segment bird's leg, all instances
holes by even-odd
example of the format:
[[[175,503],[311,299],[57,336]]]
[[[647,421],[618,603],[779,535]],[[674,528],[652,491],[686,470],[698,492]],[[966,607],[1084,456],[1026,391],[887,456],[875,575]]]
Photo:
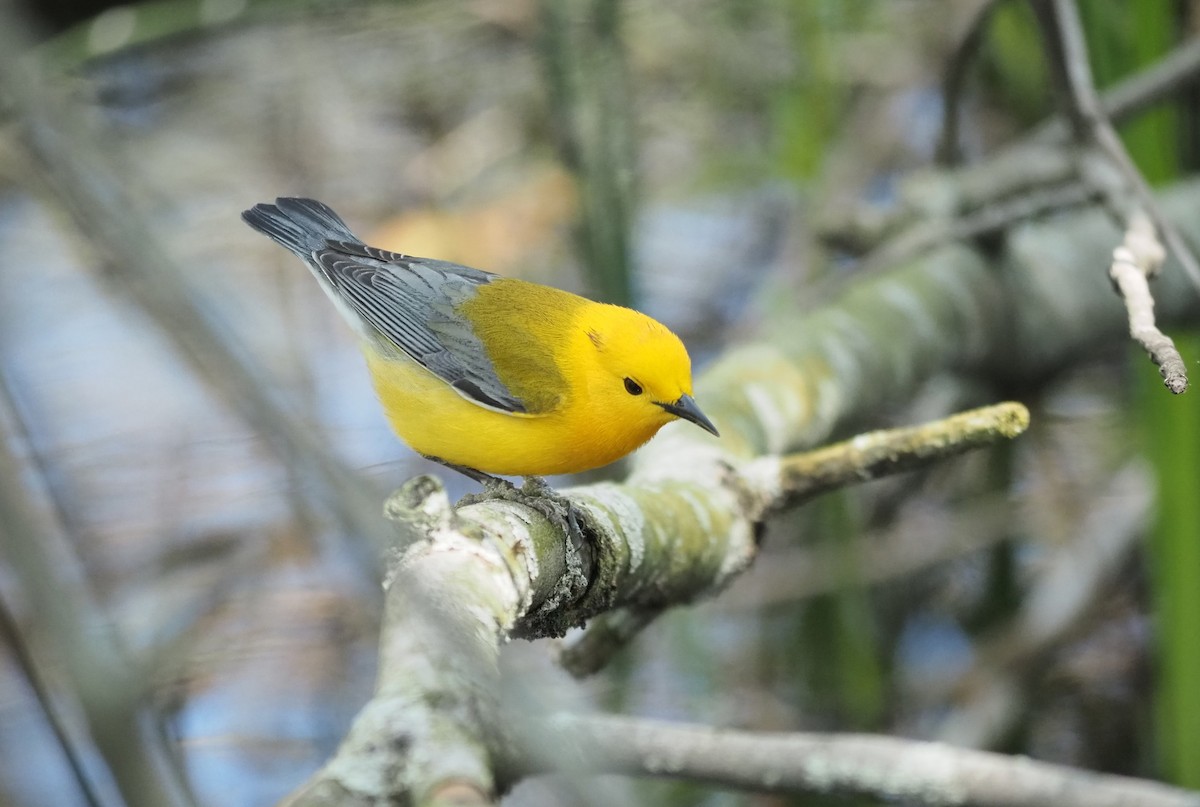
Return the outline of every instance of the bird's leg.
[[[430,455],[421,455],[426,459],[436,462],[450,469],[462,474],[479,483],[485,488],[485,493],[489,495],[498,495],[508,491],[516,491],[515,486],[510,482],[500,477],[494,476],[470,467],[452,463]]]
[[[459,501],[459,506],[497,499],[522,504],[540,513],[557,525],[567,534],[576,550],[583,545],[582,517],[573,503],[566,497],[558,493],[540,477],[528,476],[523,486],[519,488],[502,479],[484,474],[487,479],[479,479],[486,489],[483,494],[468,494]]]

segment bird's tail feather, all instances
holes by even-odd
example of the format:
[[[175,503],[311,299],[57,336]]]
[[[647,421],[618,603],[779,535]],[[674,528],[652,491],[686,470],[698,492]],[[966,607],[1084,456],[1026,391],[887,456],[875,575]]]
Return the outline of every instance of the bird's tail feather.
[[[242,213],[243,220],[252,227],[301,257],[308,259],[314,251],[325,248],[329,241],[361,242],[334,211],[326,205],[316,200],[304,198],[280,197],[275,204],[260,203]]]

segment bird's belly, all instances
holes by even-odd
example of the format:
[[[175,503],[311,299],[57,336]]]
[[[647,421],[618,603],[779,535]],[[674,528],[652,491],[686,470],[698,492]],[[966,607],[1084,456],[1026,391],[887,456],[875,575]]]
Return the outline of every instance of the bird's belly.
[[[414,362],[384,358],[367,349],[366,354],[374,385],[391,427],[400,438],[418,453],[493,474],[526,476],[574,473],[606,465],[635,449],[653,435],[654,430],[643,433],[610,428],[586,411],[565,411],[533,416],[508,414],[483,408],[463,398],[443,381]]]

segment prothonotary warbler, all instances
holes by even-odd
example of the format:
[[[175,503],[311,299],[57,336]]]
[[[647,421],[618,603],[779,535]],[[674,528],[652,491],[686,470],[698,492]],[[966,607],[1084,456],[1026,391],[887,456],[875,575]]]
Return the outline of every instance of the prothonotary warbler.
[[[452,263],[398,254],[363,244],[330,207],[309,198],[278,198],[274,204],[259,204],[241,214],[247,223],[302,258],[359,337],[377,393],[394,432],[417,452],[486,483],[491,474],[533,476],[579,472],[608,464],[641,446],[668,422],[681,417],[716,435],[717,430],[693,400],[690,358],[679,338],[659,322],[635,310],[595,302],[549,286],[503,277]]]

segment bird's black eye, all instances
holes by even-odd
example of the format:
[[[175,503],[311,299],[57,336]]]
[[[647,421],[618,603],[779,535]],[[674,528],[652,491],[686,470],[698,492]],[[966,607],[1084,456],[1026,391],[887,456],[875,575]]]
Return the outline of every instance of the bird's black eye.
[[[642,386],[632,379],[627,377],[624,380],[624,385],[627,392],[631,395],[636,396],[642,394],[643,390]]]

